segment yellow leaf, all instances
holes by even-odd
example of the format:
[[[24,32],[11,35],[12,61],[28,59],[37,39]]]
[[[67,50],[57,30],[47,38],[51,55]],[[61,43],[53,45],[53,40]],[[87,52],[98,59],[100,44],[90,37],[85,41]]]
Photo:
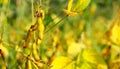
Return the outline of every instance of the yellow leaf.
[[[73,0],[69,0],[67,8],[68,11],[71,11],[72,5]]]
[[[84,60],[85,60],[91,63],[97,64],[98,62],[99,61],[101,62],[101,59],[103,61],[101,57],[100,59],[101,56],[94,50],[96,49],[89,48],[88,49],[84,49],[83,54],[83,56]],[[98,59],[99,59],[99,60],[98,60]]]
[[[119,33],[120,29],[120,24],[119,26],[120,21],[119,19],[119,22],[114,23],[114,24],[110,31],[111,35],[110,33],[110,40],[114,43],[118,45],[120,45],[120,31]]]
[[[78,67],[76,67],[76,69],[81,69]]]
[[[74,62],[75,61],[73,61],[68,57],[60,56],[58,57],[57,57],[53,60],[51,69],[74,69],[74,65],[75,67]]]
[[[83,63],[81,67],[79,68],[82,69],[97,69],[95,67],[88,63]]]
[[[4,57],[7,57],[8,56],[8,52],[7,48],[2,45],[2,43],[0,43],[0,49],[2,52]]]
[[[120,67],[120,47],[116,45],[112,45],[111,50],[111,56],[109,61],[109,65],[111,69],[119,69]]]
[[[72,11],[76,12],[80,12],[84,10],[89,4],[91,0],[78,0],[74,3],[76,4],[72,7]]]
[[[69,16],[74,16],[78,13],[81,13],[89,4],[91,0],[76,0],[72,1],[74,0],[69,0],[67,7],[67,9],[65,10],[63,10],[66,15]]]
[[[69,55],[74,56],[78,54],[81,50],[80,43],[74,42],[72,42],[68,47],[68,52],[67,50],[68,54],[71,54]]]
[[[119,33],[120,29],[120,11],[118,15],[117,16],[117,17],[111,26],[109,32],[109,37],[112,42],[118,45],[120,45],[120,31]]]
[[[83,49],[83,51],[81,51],[77,59],[77,64],[79,65],[80,69],[108,69],[106,64],[104,60],[100,54],[98,53],[97,52],[95,49],[91,48],[87,48]]]
[[[98,54],[96,50],[91,48],[86,48],[88,49],[84,49],[82,56],[84,60],[84,61],[97,65],[98,68],[107,69],[107,66],[101,55],[99,53]]]

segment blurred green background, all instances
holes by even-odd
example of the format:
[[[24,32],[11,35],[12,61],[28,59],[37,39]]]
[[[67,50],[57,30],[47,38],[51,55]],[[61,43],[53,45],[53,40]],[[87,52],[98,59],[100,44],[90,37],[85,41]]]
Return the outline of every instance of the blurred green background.
[[[102,54],[103,50],[108,48],[108,45],[105,38],[106,38],[106,33],[109,29],[110,26],[113,22],[117,14],[120,7],[120,0],[91,0],[91,2],[88,7],[84,10],[82,14],[76,16],[65,18],[60,24],[53,28],[51,30],[44,34],[44,38],[41,45],[40,46],[39,50],[40,58],[45,61],[50,62],[50,59],[57,56],[62,55],[66,55],[70,56],[73,60],[76,60],[78,56],[79,55],[71,55],[71,52],[69,55],[69,51],[68,51],[70,43],[75,42],[81,42],[88,47],[91,46],[101,55],[106,64],[108,68],[109,69],[119,69],[120,67],[120,61],[115,65],[109,62],[111,57],[109,54],[107,57]],[[1,42],[4,46],[6,50],[5,52],[7,55],[7,57],[5,57],[8,67],[8,69],[18,69],[20,64],[24,69],[24,62],[22,63],[20,59],[22,59],[22,56],[19,60],[17,57],[17,56],[19,49],[19,47],[21,51],[20,43],[26,38],[27,32],[32,24],[32,20],[36,21],[36,18],[32,19],[32,12],[33,10],[35,14],[36,8],[39,4],[39,0],[35,0],[33,1],[34,9],[31,9],[32,5],[32,4],[31,0],[0,0],[0,44]],[[42,8],[45,12],[45,17],[44,22],[43,20],[45,26],[45,30],[49,29],[52,26],[62,18],[64,17],[63,9],[66,9],[68,1],[69,0],[42,0]],[[119,53],[120,56],[120,47],[119,45],[117,46],[115,46],[118,50],[114,52]],[[0,69],[2,68],[3,62],[3,61],[0,55]],[[99,69],[97,68],[85,68],[88,69]],[[76,67],[78,65],[79,68],[79,64],[76,63]],[[114,65],[111,67],[109,66]],[[56,42],[54,41],[55,39],[56,41]],[[120,57],[117,58],[120,59]],[[55,44],[56,46],[53,45]],[[112,56],[112,51],[111,54]],[[54,53],[55,51],[55,55]]]

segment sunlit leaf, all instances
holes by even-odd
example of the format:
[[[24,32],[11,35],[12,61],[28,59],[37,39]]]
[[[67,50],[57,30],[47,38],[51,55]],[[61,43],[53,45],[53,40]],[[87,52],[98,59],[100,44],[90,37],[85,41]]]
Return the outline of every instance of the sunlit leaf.
[[[112,24],[110,28],[109,33],[110,40],[114,43],[118,45],[120,45],[120,31],[119,33],[120,29],[120,13],[118,13],[117,17],[113,23]]]
[[[78,61],[81,63],[79,64],[83,66],[79,66],[82,67],[84,69],[95,69],[93,68],[97,69],[95,68],[100,69],[108,69],[106,64],[104,60],[100,54],[98,53],[97,52],[95,49],[91,48],[87,48],[83,50],[82,53],[79,54],[82,56],[78,56]],[[85,65],[84,66],[84,64],[85,64]]]
[[[78,0],[74,3],[76,4],[72,7],[72,11],[79,12],[84,10],[89,4],[91,0]]]
[[[80,68],[81,69],[96,69],[94,65],[92,64],[87,63],[83,63]]]
[[[74,16],[78,13],[82,12],[89,4],[91,0],[76,0],[72,1],[74,0],[69,0],[68,5],[66,10],[63,10],[65,14],[67,14],[69,16]]]
[[[68,47],[68,54],[71,54],[69,55],[74,56],[78,54],[81,50],[81,48],[80,43],[74,42],[72,42]]]
[[[120,67],[120,47],[116,45],[112,45],[111,52],[111,56],[109,61],[109,65],[110,69],[119,69]]]
[[[99,55],[96,50],[91,48],[89,49],[90,48],[86,49],[83,51],[83,56],[84,60],[90,62],[90,63],[99,64],[105,64],[104,60],[103,59],[101,55],[100,57],[100,53]]]
[[[75,61],[72,61],[69,57],[59,56],[61,57],[57,57],[53,60],[52,64],[52,68],[50,69],[74,69],[74,65],[75,67],[74,62]]]
[[[0,49],[2,52],[4,57],[7,57],[8,56],[8,52],[7,48],[2,45],[2,43],[0,43]]]

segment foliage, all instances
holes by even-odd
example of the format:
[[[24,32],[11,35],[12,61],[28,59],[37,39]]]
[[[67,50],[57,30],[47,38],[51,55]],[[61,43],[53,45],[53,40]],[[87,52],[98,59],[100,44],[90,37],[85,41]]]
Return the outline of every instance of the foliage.
[[[120,0],[0,0],[0,69],[120,69],[120,31]]]

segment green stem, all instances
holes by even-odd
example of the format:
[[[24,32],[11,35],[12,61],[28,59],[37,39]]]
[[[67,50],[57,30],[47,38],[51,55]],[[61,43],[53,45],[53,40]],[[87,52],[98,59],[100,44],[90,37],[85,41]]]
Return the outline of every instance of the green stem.
[[[32,16],[32,24],[34,24],[34,9],[33,0],[31,0],[32,8],[31,6]]]
[[[67,17],[69,17],[67,15],[65,16],[61,19],[55,24],[49,28],[49,29],[44,32],[45,34],[55,27],[56,26]]]

